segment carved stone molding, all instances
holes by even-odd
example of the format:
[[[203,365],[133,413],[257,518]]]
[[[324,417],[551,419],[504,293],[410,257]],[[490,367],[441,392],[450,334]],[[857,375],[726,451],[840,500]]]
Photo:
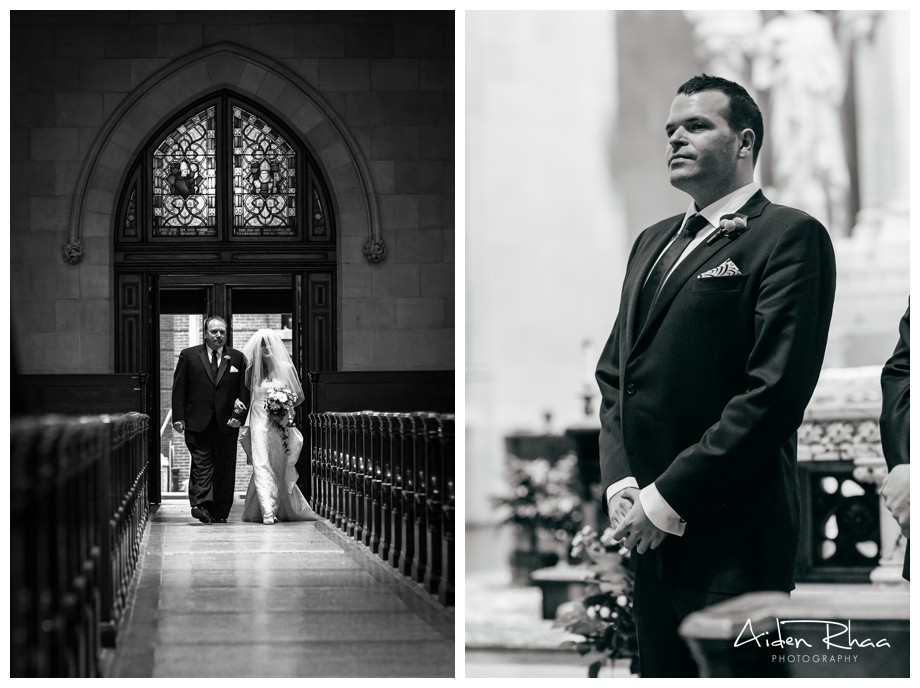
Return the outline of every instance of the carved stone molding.
[[[883,461],[878,421],[881,405],[881,391],[879,380],[882,366],[866,366],[854,368],[837,369],[831,368],[823,370],[798,432],[798,461],[836,460],[853,462],[864,460]]]
[[[383,239],[375,238],[370,238],[364,243],[363,250],[364,255],[368,262],[372,263],[377,263],[381,262],[386,258],[387,252],[387,246]]]
[[[861,459],[881,459],[882,453],[877,418],[860,418],[850,419],[807,420],[800,426],[798,434],[798,461],[842,460],[853,461]]]
[[[64,247],[62,250],[62,256],[65,262],[75,265],[81,262],[84,256],[82,242],[79,238],[72,238]]]
[[[856,479],[862,482],[873,483],[876,487],[880,487],[888,473],[887,465],[882,457],[870,458],[862,457],[854,460],[854,467],[853,474]]]

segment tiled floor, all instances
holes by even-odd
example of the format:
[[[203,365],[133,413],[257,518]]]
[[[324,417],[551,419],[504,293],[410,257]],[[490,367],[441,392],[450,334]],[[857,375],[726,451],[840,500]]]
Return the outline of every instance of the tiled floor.
[[[142,545],[142,553],[128,618],[121,629],[107,677],[454,677],[454,610],[442,607],[436,599],[325,521],[265,525],[239,521],[243,503],[237,502],[227,524],[204,525],[190,517],[187,502],[165,502],[152,515]]]

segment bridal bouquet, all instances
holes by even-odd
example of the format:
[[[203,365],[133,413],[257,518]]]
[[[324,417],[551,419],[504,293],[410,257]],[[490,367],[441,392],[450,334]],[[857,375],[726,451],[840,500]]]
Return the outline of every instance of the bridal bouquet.
[[[272,422],[280,428],[285,450],[288,451],[287,438],[287,427],[291,425],[294,419],[294,404],[296,400],[296,396],[290,388],[284,387],[277,387],[269,389],[263,401],[263,406]]]

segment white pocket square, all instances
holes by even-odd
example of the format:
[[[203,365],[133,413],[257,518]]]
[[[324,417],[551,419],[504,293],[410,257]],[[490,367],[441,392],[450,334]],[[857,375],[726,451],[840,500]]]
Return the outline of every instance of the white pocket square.
[[[719,277],[736,276],[743,274],[730,258],[720,265],[699,275],[698,274],[698,279]]]
[[[230,370],[231,373],[235,372],[239,372],[239,371],[235,366],[231,365]]]

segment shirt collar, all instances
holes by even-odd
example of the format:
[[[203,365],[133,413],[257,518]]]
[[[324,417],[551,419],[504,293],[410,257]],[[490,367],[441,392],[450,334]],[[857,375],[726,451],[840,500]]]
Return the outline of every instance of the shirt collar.
[[[737,189],[700,210],[696,209],[695,204],[692,200],[684,217],[683,226],[689,217],[697,213],[703,216],[713,228],[717,227],[721,217],[727,214],[735,213],[747,203],[760,188],[756,182],[752,182]]]

